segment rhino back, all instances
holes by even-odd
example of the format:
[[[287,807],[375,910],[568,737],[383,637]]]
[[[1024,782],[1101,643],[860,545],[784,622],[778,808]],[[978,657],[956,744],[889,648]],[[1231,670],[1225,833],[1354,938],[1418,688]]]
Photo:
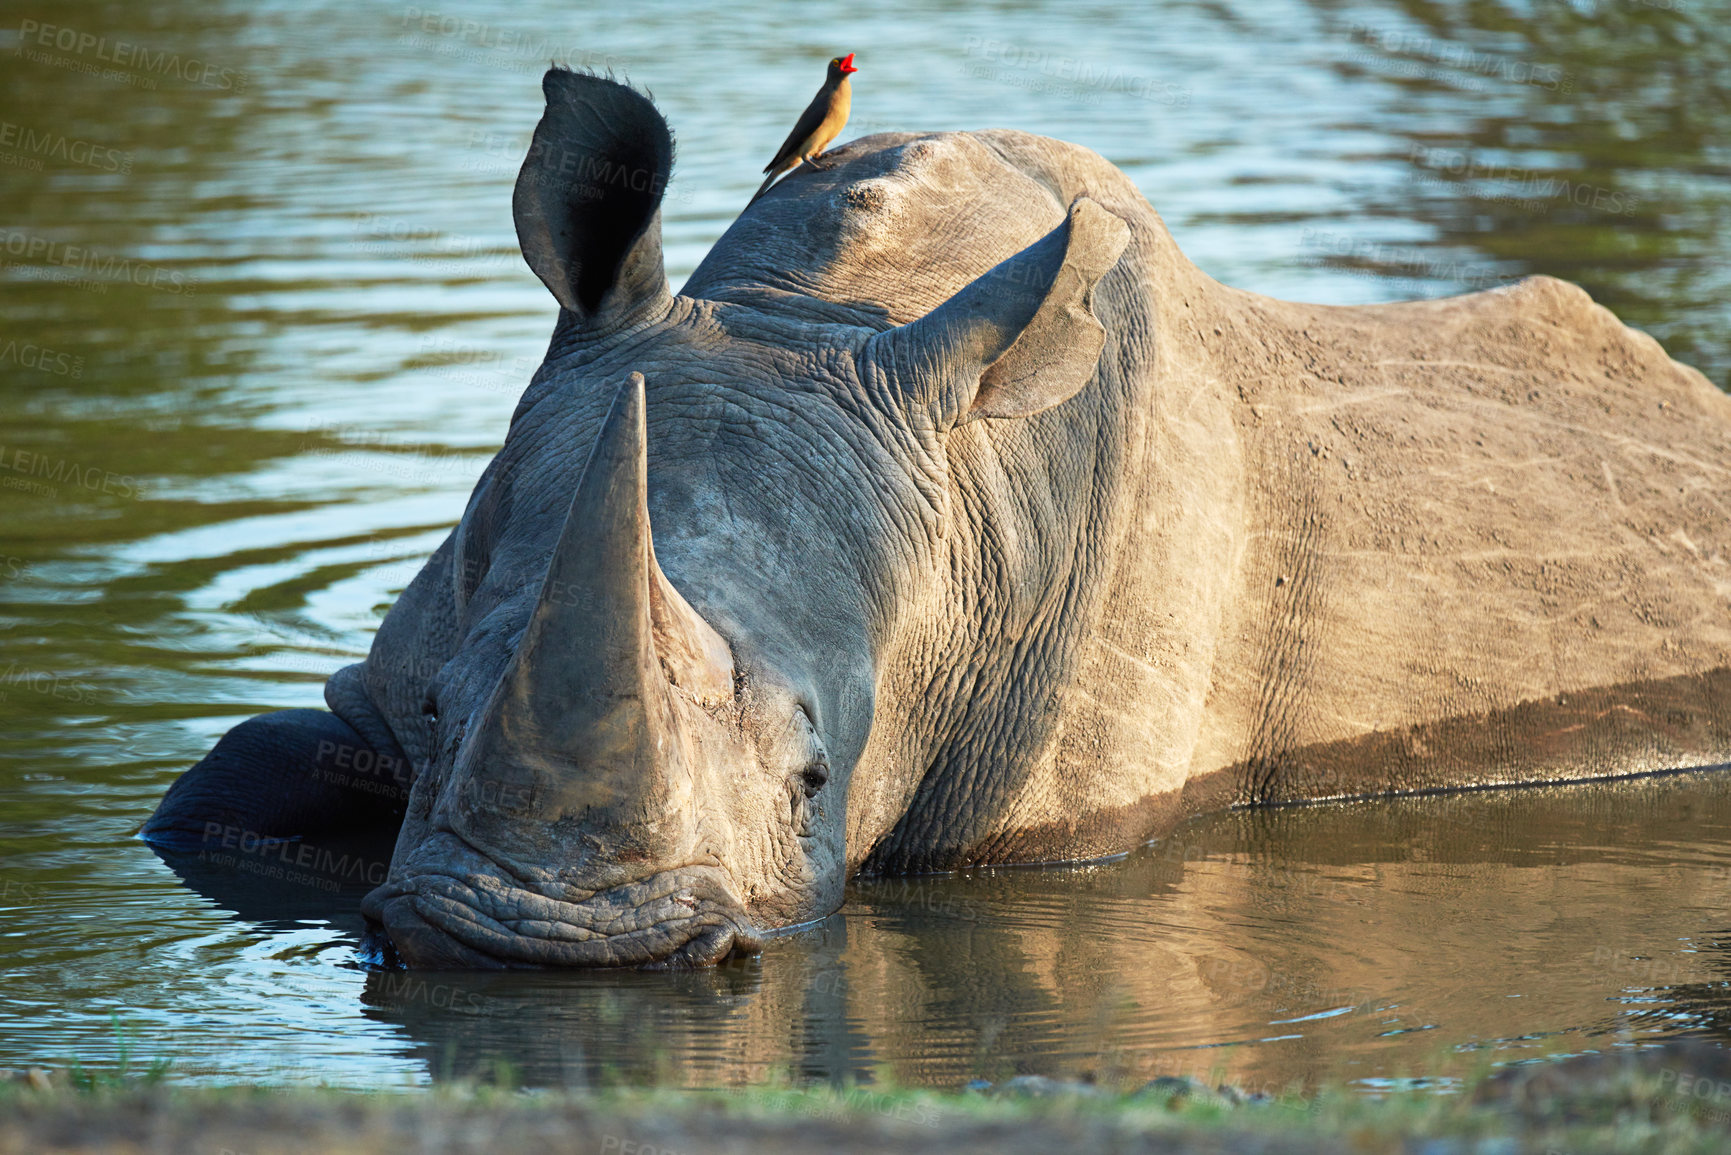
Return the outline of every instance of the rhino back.
[[[1361,308],[1302,307],[1224,289],[1194,351],[1239,395],[1234,418],[1249,498],[1225,637],[1211,682],[1208,723],[1196,749],[1193,793],[1238,801],[1266,801],[1645,772],[1731,762],[1731,523],[1725,499],[1731,477],[1731,399],[1568,283],[1536,277],[1506,289],[1432,302]]]
[[[1084,191],[1132,223],[1135,241],[1094,302],[1111,335],[1094,386],[1070,403],[1027,422],[978,422],[950,438],[951,493],[959,497],[950,604],[927,609],[962,623],[939,651],[964,657],[936,680],[924,669],[888,701],[931,769],[869,864],[886,870],[1113,853],[1199,809],[1226,804],[1639,772],[1731,761],[1730,541],[1720,496],[1731,461],[1731,400],[1568,284],[1539,278],[1512,289],[1442,301],[1348,309],[1289,304],[1220,286],[1194,268],[1129,183],[1086,150],[1012,132],[892,141],[874,151],[881,177],[841,168],[784,205],[784,223],[821,203],[822,237],[869,238],[871,244],[798,242],[809,259],[779,293],[821,292],[849,308],[885,299],[884,324],[905,321],[1007,253]],[[898,295],[878,255],[908,242],[923,277]],[[709,288],[749,297],[755,290],[712,271]],[[752,247],[777,262],[794,255],[765,234]],[[915,196],[901,186],[910,168],[927,172]]]

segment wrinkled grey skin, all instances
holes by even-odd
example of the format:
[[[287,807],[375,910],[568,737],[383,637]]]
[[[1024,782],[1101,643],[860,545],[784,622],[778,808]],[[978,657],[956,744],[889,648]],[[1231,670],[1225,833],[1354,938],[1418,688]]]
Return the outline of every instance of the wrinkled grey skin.
[[[1503,300],[1329,311],[1236,294],[1195,272],[1125,177],[1086,149],[1016,133],[874,136],[831,152],[831,170],[796,173],[736,221],[677,297],[663,275],[658,204],[671,164],[671,136],[646,99],[612,82],[557,70],[513,203],[525,257],[562,306],[552,343],[458,526],[384,620],[368,659],[328,683],[332,717],[266,715],[237,729],[168,795],[144,835],[166,845],[232,820],[280,836],[388,820],[296,778],[351,746],[414,769],[390,877],[364,904],[410,966],[707,965],[838,908],[849,872],[948,869],[971,863],[1076,859],[1123,851],[1196,809],[1236,802],[1641,771],[1725,760],[1731,742],[1720,684],[1688,682],[1696,730],[1593,738],[1597,761],[1547,736],[1575,731],[1519,711],[1568,689],[1704,677],[1729,665],[1718,528],[1689,528],[1714,558],[1628,562],[1715,619],[1670,659],[1667,623],[1632,626],[1567,668],[1500,668],[1490,639],[1563,628],[1564,609],[1534,609],[1454,565],[1355,545],[1359,516],[1387,519],[1402,485],[1453,504],[1423,517],[1509,540],[1531,521],[1519,509],[1479,510],[1473,484],[1438,488],[1365,439],[1356,473],[1324,473],[1318,441],[1332,411],[1309,381],[1353,383],[1318,358],[1419,363],[1404,344],[1455,331],[1462,350],[1512,315],[1547,318],[1623,350],[1630,373],[1697,412],[1708,439],[1691,460],[1718,482],[1731,455],[1725,399],[1567,288],[1538,282]],[[1494,737],[1486,751],[1426,762],[1412,744],[1464,715]],[[1357,410],[1362,427],[1442,410],[1389,400],[1385,389]],[[1482,352],[1439,361],[1458,368],[1461,397],[1490,378]],[[1362,746],[1387,734],[1411,735],[1398,758]],[[1405,582],[1423,594],[1406,607],[1378,603]],[[1559,489],[1558,509],[1599,508]]]

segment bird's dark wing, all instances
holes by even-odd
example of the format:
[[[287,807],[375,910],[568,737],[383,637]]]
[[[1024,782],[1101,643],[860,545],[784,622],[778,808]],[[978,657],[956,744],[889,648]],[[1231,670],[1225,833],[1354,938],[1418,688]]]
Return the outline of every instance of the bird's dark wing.
[[[828,108],[828,87],[826,83],[819,91],[801,115],[784,143],[762,172],[769,173],[795,153],[804,142],[812,136],[824,119]]]

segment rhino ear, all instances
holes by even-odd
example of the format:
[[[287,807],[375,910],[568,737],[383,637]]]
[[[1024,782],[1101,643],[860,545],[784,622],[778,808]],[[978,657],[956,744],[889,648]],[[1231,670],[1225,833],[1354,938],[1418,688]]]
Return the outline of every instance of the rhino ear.
[[[512,208],[523,257],[561,305],[587,326],[625,322],[670,300],[663,264],[659,208],[672,167],[673,140],[667,123],[644,94],[610,80],[555,68],[542,78],[546,104],[515,186]]]
[[[1053,406],[1075,395],[1092,377],[1105,341],[1105,329],[1091,311],[1094,286],[1115,264],[1129,241],[1128,225],[1094,201],[1081,196],[1071,205],[1065,220],[1043,238],[988,271],[923,318],[872,337],[870,354],[900,383],[909,402],[930,406],[940,430],[980,417],[1025,417]]]

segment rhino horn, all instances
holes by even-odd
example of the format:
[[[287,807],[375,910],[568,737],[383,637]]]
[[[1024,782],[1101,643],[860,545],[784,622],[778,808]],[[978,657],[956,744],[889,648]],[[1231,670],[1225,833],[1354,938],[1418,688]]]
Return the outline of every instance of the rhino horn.
[[[732,697],[733,671],[729,647],[669,582],[655,558],[648,512],[645,381],[635,372],[616,395],[594,443],[540,591],[538,603],[521,640],[503,707],[532,732],[523,736],[538,746],[591,757],[606,749],[635,760],[664,747],[657,734],[668,721],[668,686],[675,685],[708,705]]]

